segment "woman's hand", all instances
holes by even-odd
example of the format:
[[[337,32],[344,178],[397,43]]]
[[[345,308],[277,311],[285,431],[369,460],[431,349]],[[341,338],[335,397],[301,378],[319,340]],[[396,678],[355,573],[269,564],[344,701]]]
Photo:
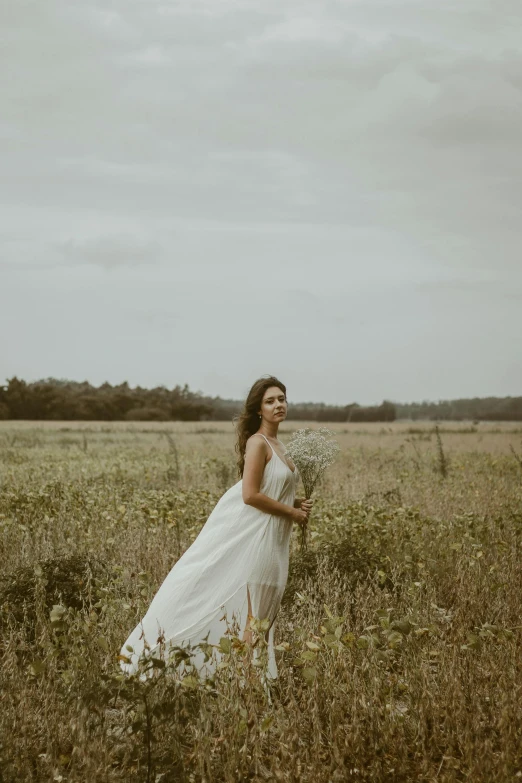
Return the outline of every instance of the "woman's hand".
[[[303,510],[300,508],[292,508],[288,516],[289,516],[292,521],[297,523],[303,527],[307,525],[308,519],[308,512]]]
[[[291,515],[292,520],[304,527],[307,524],[309,515],[312,509],[313,503],[314,501],[311,499],[303,499],[297,501],[295,506]]]

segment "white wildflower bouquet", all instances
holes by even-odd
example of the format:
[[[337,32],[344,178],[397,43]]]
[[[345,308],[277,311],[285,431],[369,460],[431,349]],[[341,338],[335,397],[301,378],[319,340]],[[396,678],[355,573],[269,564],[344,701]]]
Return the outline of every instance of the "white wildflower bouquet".
[[[303,483],[306,499],[310,498],[319,480],[323,475],[325,471],[334,461],[340,449],[338,443],[330,438],[335,434],[326,428],[322,427],[315,430],[304,428],[297,431],[286,447],[286,452],[297,467]],[[306,530],[306,524],[301,529],[301,547],[305,548],[307,543]]]

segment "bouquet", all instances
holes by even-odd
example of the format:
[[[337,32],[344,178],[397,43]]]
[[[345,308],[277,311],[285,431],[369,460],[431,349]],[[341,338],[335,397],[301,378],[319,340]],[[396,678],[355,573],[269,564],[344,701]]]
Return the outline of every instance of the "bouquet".
[[[305,492],[306,499],[310,498],[319,480],[323,475],[325,471],[334,461],[339,451],[339,444],[330,438],[335,434],[323,426],[316,430],[306,428],[298,430],[286,447],[286,452],[290,457],[299,470]],[[307,542],[306,525],[303,525],[301,531],[301,549],[306,548]]]

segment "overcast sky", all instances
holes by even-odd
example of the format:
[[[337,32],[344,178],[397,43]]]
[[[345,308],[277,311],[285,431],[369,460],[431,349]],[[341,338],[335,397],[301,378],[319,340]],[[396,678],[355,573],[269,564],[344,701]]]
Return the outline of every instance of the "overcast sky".
[[[47,377],[148,386],[184,384],[212,395],[241,398],[256,377],[273,372],[287,384],[290,400],[344,403],[522,394],[522,5],[519,0],[233,0],[19,0],[1,6],[0,201],[0,383],[14,374],[29,381]]]

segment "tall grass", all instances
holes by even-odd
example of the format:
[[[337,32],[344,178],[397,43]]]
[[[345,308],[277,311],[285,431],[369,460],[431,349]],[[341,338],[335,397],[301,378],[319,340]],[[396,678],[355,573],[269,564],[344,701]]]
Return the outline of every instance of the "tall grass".
[[[171,666],[155,664],[152,678],[122,676],[116,655],[172,565],[195,537],[219,496],[235,479],[232,435],[178,429],[170,439],[151,429],[89,431],[88,449],[80,431],[69,425],[66,444],[58,429],[33,430],[6,424],[0,467],[1,640],[0,781],[145,781],[149,783],[235,781],[462,781],[505,783],[522,773],[522,568],[522,491],[518,465],[509,452],[509,435],[498,431],[499,444],[482,452],[480,434],[467,434],[458,448],[451,443],[451,469],[442,483],[431,467],[440,459],[436,442],[421,440],[411,455],[396,430],[351,441],[349,432],[341,439],[343,454],[320,488],[313,515],[309,550],[301,554],[294,541],[289,581],[277,623],[279,681],[267,692],[261,667],[255,666],[233,628],[220,647],[225,658],[213,681],[202,683],[190,672],[182,679],[174,670],[186,651],[178,650]]]
[[[437,468],[442,478],[446,478],[448,474],[448,460],[445,453],[443,446],[439,428],[437,424],[435,427],[435,433],[437,445]]]

